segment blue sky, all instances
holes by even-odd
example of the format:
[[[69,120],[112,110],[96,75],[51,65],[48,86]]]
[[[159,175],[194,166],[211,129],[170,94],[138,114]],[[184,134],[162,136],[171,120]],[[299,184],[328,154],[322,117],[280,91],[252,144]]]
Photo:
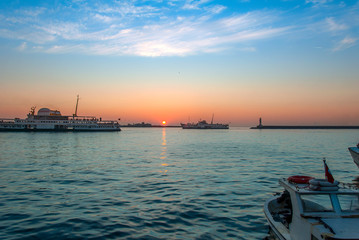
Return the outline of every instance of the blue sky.
[[[359,14],[357,1],[330,1],[326,0],[298,1],[219,1],[203,0],[193,1],[189,0],[151,1],[136,0],[128,1],[93,1],[70,0],[66,1],[2,1],[0,7],[0,37],[9,40],[14,40],[11,46],[19,51],[26,51],[52,53],[77,53],[98,55],[141,56],[185,56],[230,51],[258,51],[264,40],[291,41],[297,41],[314,48],[321,48],[325,51],[337,52],[355,46],[358,41]]]
[[[78,0],[56,1],[5,1],[0,1],[0,81],[3,91],[0,107],[1,116],[22,116],[32,105],[52,107],[70,112],[76,95],[80,94],[83,111],[96,116],[100,111],[105,116],[116,119],[120,115],[125,122],[144,121],[154,122],[166,119],[169,123],[187,120],[190,115],[192,119],[209,118],[214,112],[220,120],[240,125],[254,125],[260,116],[269,123],[316,124],[358,124],[359,111],[351,107],[359,104],[357,93],[359,85],[359,1],[309,0],[258,1],[248,0],[217,1],[213,0],[162,0],[86,1]]]

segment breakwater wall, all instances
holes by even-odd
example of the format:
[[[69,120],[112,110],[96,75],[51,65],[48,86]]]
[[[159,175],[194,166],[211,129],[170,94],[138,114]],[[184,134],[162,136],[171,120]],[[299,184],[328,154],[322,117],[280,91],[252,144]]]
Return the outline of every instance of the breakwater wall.
[[[268,125],[269,126],[263,126],[264,125],[260,126],[252,127],[249,129],[359,129],[359,126],[279,126],[281,125],[276,126],[272,126]]]

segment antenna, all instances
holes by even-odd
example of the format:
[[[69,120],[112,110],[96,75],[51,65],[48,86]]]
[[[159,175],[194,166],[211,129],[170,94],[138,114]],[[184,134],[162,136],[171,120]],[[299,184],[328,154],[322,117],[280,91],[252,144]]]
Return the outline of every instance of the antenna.
[[[31,108],[31,109],[28,115],[29,116],[34,116],[35,114],[35,112],[36,106],[32,107]]]
[[[77,100],[76,105],[75,114],[72,116],[77,117],[77,112],[79,99],[79,95],[77,95]]]

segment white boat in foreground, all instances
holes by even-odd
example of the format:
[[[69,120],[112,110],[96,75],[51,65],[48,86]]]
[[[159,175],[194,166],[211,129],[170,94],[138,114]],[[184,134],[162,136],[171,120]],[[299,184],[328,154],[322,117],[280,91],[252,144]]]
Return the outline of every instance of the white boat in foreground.
[[[71,116],[62,116],[59,110],[51,110],[47,108],[43,108],[39,109],[37,114],[35,114],[35,107],[31,108],[30,112],[25,119],[16,118],[14,119],[10,119],[0,118],[0,131],[121,131],[119,123],[117,121],[109,120],[102,120],[102,118],[98,118],[91,116],[77,116],[77,110],[78,102],[79,98],[77,98],[76,109],[75,113]]]
[[[352,157],[355,164],[359,167],[359,144],[358,142],[357,147],[349,147],[348,149]]]
[[[267,200],[264,206],[264,212],[270,226],[275,236],[282,240],[314,240],[359,239],[359,190],[351,187],[345,187],[341,184],[335,185],[339,182],[332,184],[323,180],[314,179],[307,181],[311,178],[304,176],[294,176],[291,178],[279,180],[280,185],[284,187],[284,192]],[[293,177],[298,179],[303,181],[292,181]]]

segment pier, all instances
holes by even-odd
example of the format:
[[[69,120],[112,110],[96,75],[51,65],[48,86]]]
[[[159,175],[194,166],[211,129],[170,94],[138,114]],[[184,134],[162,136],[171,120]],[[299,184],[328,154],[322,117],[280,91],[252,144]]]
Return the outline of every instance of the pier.
[[[255,126],[257,127],[252,127],[249,129],[359,129],[359,126],[337,126],[313,125],[264,125],[262,124],[262,120],[263,119],[259,118],[259,125]]]

